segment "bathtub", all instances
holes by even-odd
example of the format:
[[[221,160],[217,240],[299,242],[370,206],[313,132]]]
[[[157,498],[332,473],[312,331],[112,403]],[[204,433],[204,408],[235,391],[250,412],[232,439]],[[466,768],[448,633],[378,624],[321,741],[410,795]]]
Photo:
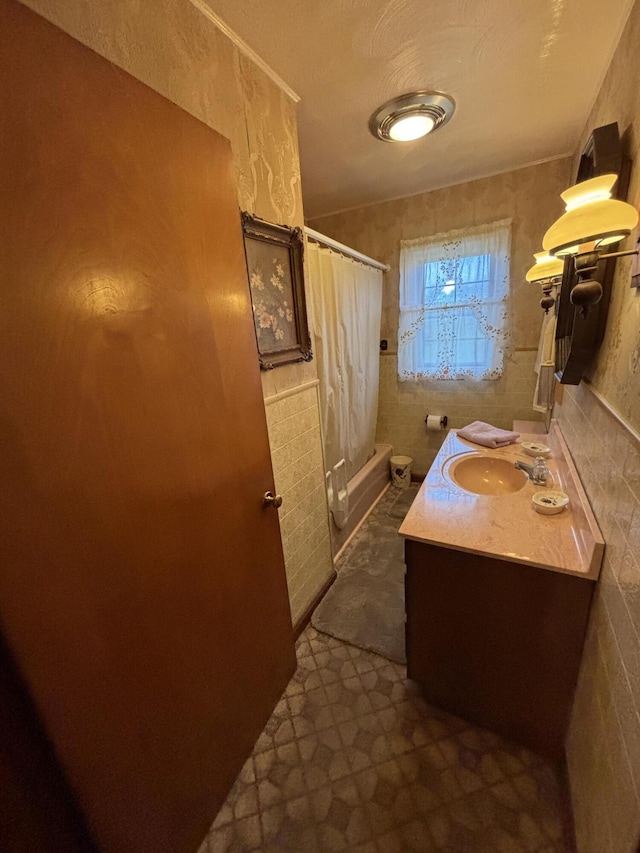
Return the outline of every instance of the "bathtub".
[[[377,501],[390,485],[390,470],[389,461],[393,451],[392,446],[387,444],[375,444],[374,449],[374,454],[362,468],[348,481],[347,488],[349,500],[349,514],[345,527],[340,531],[331,519],[331,537],[334,562],[338,559],[341,553],[358,529]]]

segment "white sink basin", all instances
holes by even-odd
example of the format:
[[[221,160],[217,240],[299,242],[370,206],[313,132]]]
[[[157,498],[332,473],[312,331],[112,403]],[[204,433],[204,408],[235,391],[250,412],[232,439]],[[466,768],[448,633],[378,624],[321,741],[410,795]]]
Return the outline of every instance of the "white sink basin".
[[[527,474],[514,466],[514,462],[504,458],[481,454],[465,455],[445,466],[445,475],[454,483],[469,492],[480,495],[492,495],[497,496],[515,493],[523,488],[528,479]]]

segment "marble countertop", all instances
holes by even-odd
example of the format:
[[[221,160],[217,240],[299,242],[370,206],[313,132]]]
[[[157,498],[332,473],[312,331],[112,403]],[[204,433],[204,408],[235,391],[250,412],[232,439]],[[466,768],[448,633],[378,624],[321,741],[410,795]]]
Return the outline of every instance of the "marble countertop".
[[[449,433],[399,530],[401,536],[416,541],[534,566],[553,571],[572,574],[594,580],[598,577],[604,551],[604,541],[559,427],[554,422],[549,435],[522,435],[520,440],[543,442],[551,448],[552,456],[546,461],[555,481],[550,489],[565,491],[570,497],[570,506],[558,515],[548,516],[537,513],[531,505],[531,495],[546,488],[528,481],[518,492],[500,496],[476,495],[466,491],[444,477],[443,468],[447,459],[457,453],[472,452],[533,463],[533,459],[525,454],[519,442],[500,449],[485,448],[459,438],[453,429]]]

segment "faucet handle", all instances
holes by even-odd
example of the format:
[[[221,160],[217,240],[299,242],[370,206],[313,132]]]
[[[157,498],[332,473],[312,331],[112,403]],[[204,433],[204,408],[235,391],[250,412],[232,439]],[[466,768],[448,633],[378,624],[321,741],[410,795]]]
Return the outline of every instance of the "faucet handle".
[[[546,461],[545,457],[535,457],[532,475],[532,480],[540,482],[545,482],[550,478],[551,474]]]

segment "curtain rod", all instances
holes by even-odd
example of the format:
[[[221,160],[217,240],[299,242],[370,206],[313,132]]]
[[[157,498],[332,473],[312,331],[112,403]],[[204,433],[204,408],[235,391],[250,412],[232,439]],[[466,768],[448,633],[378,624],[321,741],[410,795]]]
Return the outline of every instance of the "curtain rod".
[[[305,226],[304,230],[307,237],[345,254],[354,259],[360,261],[377,269],[384,271],[388,271],[390,267],[343,244],[312,229]]]

